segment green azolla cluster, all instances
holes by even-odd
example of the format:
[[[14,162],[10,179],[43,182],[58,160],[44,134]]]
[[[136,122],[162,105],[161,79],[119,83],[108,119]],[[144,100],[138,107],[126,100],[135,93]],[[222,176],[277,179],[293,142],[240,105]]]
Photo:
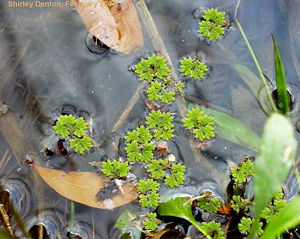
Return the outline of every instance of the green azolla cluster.
[[[140,126],[135,130],[128,132],[125,138],[127,145],[125,149],[127,154],[128,161],[139,163],[146,167],[151,177],[150,179],[140,180],[138,186],[140,207],[147,208],[151,211],[154,207],[158,206],[159,200],[159,195],[158,193],[160,185],[156,180],[163,179],[166,186],[173,188],[184,183],[184,176],[185,166],[178,164],[170,164],[167,159],[154,159],[155,144],[162,140],[167,141],[174,137],[174,131],[173,118],[172,113],[152,110],[146,119],[146,126]],[[135,67],[135,73],[139,75],[140,81],[147,81],[150,85],[147,90],[147,94],[150,101],[154,101],[158,104],[162,103],[166,104],[174,100],[175,92],[181,93],[184,85],[181,81],[174,85],[169,75],[170,69],[167,65],[164,57],[153,55],[146,59],[142,59]],[[147,213],[147,219],[142,222],[146,230],[156,230],[159,220],[156,219],[156,213]]]
[[[203,19],[199,24],[199,33],[206,37],[211,41],[219,39],[220,35],[224,35],[224,28],[226,23],[225,20],[225,12],[218,12],[217,9],[213,8],[212,9],[206,10],[204,13]]]
[[[193,59],[189,57],[190,58],[185,58],[179,62],[181,66],[180,70],[185,76],[189,76],[193,78],[194,80],[203,79],[204,77],[205,72],[209,71],[208,70],[207,66],[204,63],[197,59]]]
[[[147,58],[147,61],[146,59],[142,59],[139,64],[138,63],[135,67],[135,71],[139,76],[141,81],[146,80],[150,83],[156,78],[161,79],[162,79],[167,76],[170,72],[170,70],[166,63],[166,61],[163,57],[153,54],[152,56]]]
[[[157,207],[159,202],[159,194],[157,193],[159,189],[160,186],[159,183],[158,183],[152,179],[147,179],[149,180],[140,180],[138,184],[138,188],[140,193],[139,198],[140,199],[139,202],[140,203],[142,207]]]
[[[199,107],[197,107],[187,112],[187,117],[182,120],[183,123],[185,127],[192,131],[196,138],[202,141],[205,139],[209,139],[215,137],[215,134],[213,126],[212,126],[214,122],[214,118],[209,116],[205,115],[203,111],[200,111]]]
[[[171,188],[177,187],[178,186],[184,183],[185,178],[184,177],[185,170],[185,166],[180,164],[172,164],[169,176],[166,176],[165,181],[164,180],[165,185],[170,187]]]
[[[224,234],[224,233],[221,229],[221,224],[214,221],[210,221],[209,223],[202,223],[202,227],[204,231],[206,231],[212,238],[217,239],[225,239]]]
[[[157,218],[156,219],[157,215],[156,213],[147,213],[147,219],[143,222],[143,226],[144,225],[146,230],[149,230],[154,231],[158,228],[157,227],[161,222]]]
[[[133,130],[132,132],[128,132],[126,137],[125,138],[127,142],[127,146],[126,149],[128,160],[131,162],[141,162],[148,163],[151,158],[152,160],[153,156],[153,150],[155,149],[155,145],[154,144],[150,142],[152,138],[152,136],[150,133],[149,129],[142,126],[140,127],[136,129],[138,130]]]
[[[55,130],[56,134],[61,136],[61,137],[65,139],[65,138],[70,137],[70,148],[74,148],[76,152],[82,153],[88,149],[93,147],[92,146],[91,141],[92,141],[90,137],[86,136],[85,130],[87,129],[88,123],[86,123],[82,117],[81,117],[77,119],[72,115],[61,115],[53,128]]]
[[[128,165],[128,162],[121,162],[116,160],[110,161],[112,160],[107,160],[107,161],[102,163],[102,173],[108,177],[109,179],[113,179],[122,178],[126,177],[130,169]]]
[[[270,202],[268,204],[263,210],[261,216],[261,218],[265,219],[268,224],[279,212],[282,209],[287,205],[287,201],[285,200],[283,200],[284,195],[281,188],[276,194],[273,200]]]
[[[165,177],[165,171],[168,167],[169,169],[169,164],[167,159],[163,160],[152,160],[148,166],[148,170],[151,174],[151,177],[158,180],[164,177]]]
[[[175,100],[174,95],[175,97],[175,93],[171,91],[167,91],[167,85],[164,84],[156,81],[152,82],[151,81],[151,86],[147,91],[148,97],[150,101],[156,101],[161,100],[161,102],[166,104],[170,102]]]
[[[253,219],[245,217],[244,216],[241,220],[241,221],[238,226],[239,229],[242,234],[250,234],[253,225],[257,225],[256,226],[254,229],[254,236],[260,236],[263,232],[262,228],[263,224],[262,222],[256,223],[258,224],[253,224]]]
[[[233,195],[231,202],[231,208],[238,213],[241,211],[244,211],[247,206],[248,206],[249,202],[241,197],[240,195]]]
[[[243,216],[238,226],[239,229],[242,234],[249,234],[252,229],[252,226],[255,225],[254,232],[255,236],[260,236],[263,232],[262,228],[265,220],[266,223],[268,223],[277,215],[279,211],[287,205],[287,201],[283,199],[284,195],[282,189],[282,188],[278,191],[274,197],[263,210],[260,216],[260,221],[257,225],[253,223],[253,219],[249,217],[249,210],[251,209],[246,207],[252,203],[244,198],[240,193],[244,187],[247,182],[249,177],[253,177],[254,173],[253,170],[254,164],[249,158],[245,158],[239,165],[230,170],[234,181],[235,193],[239,193],[232,196],[232,200],[230,201],[230,205],[233,210]]]
[[[142,59],[135,67],[135,73],[138,74],[141,81],[147,80],[150,85],[147,91],[148,97],[150,101],[156,101],[160,100],[161,102],[166,104],[175,100],[174,95],[175,97],[175,92],[171,89],[172,87],[170,86],[171,78],[168,76],[170,72],[170,68],[166,65],[166,60],[162,57],[154,54],[146,59]],[[179,88],[184,88],[180,84]]]
[[[173,122],[173,118],[170,113],[163,113],[160,111],[155,111],[153,110],[146,119],[146,123],[152,131],[153,129],[154,131],[154,136],[157,141],[161,139],[167,141],[175,135],[173,135],[174,129],[173,131],[174,125],[171,123]]]
[[[215,198],[214,200],[211,196],[205,196],[197,199],[198,203],[197,204],[198,207],[202,208],[202,209],[211,213],[217,213],[219,208],[220,208],[222,204],[219,198]]]
[[[231,168],[231,173],[234,178],[234,180],[237,184],[246,183],[249,176],[253,176],[254,175],[253,168],[253,164],[250,159],[246,159],[240,166],[241,167],[236,167],[232,169]]]

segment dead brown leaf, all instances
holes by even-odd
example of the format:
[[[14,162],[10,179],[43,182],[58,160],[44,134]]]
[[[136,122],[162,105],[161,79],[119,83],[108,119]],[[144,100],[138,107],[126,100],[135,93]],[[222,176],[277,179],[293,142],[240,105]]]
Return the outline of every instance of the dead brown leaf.
[[[91,0],[87,1],[83,0],[72,0],[72,3],[81,17],[85,25],[89,32],[103,43],[108,46],[123,53],[128,54],[134,51],[138,47],[143,46],[143,37],[141,27],[135,7],[131,0],[123,0],[120,9],[116,0],[111,8],[107,5],[105,0]]]
[[[88,172],[70,172],[66,173],[62,171],[40,167],[35,164],[33,164],[38,173],[48,185],[61,195],[71,200],[91,207],[103,209],[110,209],[114,207],[118,207],[129,203],[134,200],[138,198],[138,194],[136,192],[135,185],[127,183],[122,185],[124,193],[120,192],[108,200],[103,200],[96,197],[99,192],[105,188],[105,181],[106,177],[102,175],[96,173]]]

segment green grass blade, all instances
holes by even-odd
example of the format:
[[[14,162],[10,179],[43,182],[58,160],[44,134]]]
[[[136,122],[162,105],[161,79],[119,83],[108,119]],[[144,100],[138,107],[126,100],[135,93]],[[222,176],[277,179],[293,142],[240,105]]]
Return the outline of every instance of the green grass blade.
[[[277,90],[278,102],[278,106],[279,110],[283,115],[287,115],[289,111],[289,104],[288,95],[286,87],[286,82],[283,64],[282,65],[281,57],[279,53],[277,45],[274,37],[273,34],[271,34],[272,36],[274,48],[275,56],[275,64],[276,82]]]
[[[267,225],[262,236],[261,235],[260,239],[269,239],[279,235],[287,230],[292,228],[300,223],[300,196],[298,196],[284,208],[280,211],[276,217]]]
[[[253,59],[260,76],[266,88],[269,100],[270,100],[273,110],[277,113],[278,111],[276,106],[274,102],[271,94],[266,80],[261,69],[256,57],[252,48],[245,33],[244,32],[242,27],[239,22],[237,18],[237,11],[241,0],[239,0],[235,10],[235,20],[238,27],[246,44],[251,55]]]

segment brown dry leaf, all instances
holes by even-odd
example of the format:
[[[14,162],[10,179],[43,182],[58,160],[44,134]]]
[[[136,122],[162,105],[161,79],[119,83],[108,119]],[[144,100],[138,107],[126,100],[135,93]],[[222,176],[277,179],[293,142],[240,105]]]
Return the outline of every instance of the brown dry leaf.
[[[138,198],[138,194],[136,192],[135,185],[127,183],[122,186],[124,193],[120,192],[111,198],[111,200],[102,200],[96,197],[96,196],[100,190],[104,189],[105,181],[105,176],[96,173],[88,172],[72,172],[66,173],[62,171],[40,167],[34,164],[34,166],[38,173],[50,187],[54,189],[58,193],[63,196],[71,200],[91,207],[103,209],[110,209],[124,205],[129,203],[134,200]]]
[[[137,48],[143,46],[143,37],[141,27],[135,7],[131,0],[122,0],[121,9],[119,9],[118,1],[113,1],[114,3],[112,7],[108,7],[105,0],[72,0],[72,3],[81,17],[88,31],[106,45],[125,54],[129,54]]]

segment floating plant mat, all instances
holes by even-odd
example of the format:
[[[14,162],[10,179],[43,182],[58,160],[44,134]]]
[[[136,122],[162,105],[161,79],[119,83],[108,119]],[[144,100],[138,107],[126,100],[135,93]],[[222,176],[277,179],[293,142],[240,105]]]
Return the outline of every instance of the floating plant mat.
[[[67,1],[57,0],[65,7],[9,7],[8,2],[0,3],[0,178],[4,191],[9,192],[18,204],[17,211],[23,221],[28,221],[24,228],[28,231],[40,221],[44,223],[50,238],[63,237],[69,233],[81,236],[94,234],[96,238],[120,238],[120,231],[112,226],[123,212],[129,212],[129,206],[121,205],[133,200],[134,206],[139,200],[134,187],[137,183],[136,176],[142,178],[148,169],[135,169],[128,182],[131,198],[116,205],[121,207],[106,211],[104,205],[91,205],[95,197],[111,197],[119,188],[115,185],[108,191],[91,193],[91,200],[85,199],[89,203],[83,203],[81,199],[88,195],[81,191],[67,191],[72,189],[75,175],[99,176],[104,183],[109,182],[102,176],[100,163],[110,159],[126,159],[126,135],[142,125],[146,126],[145,121],[152,109],[157,110],[160,106],[148,104],[147,84],[140,81],[134,71],[134,66],[153,54],[164,55],[157,43],[158,38],[151,35],[150,22],[139,12],[141,1],[119,1],[114,7],[112,15],[117,22],[122,18],[118,11],[126,13],[130,3],[130,11],[135,11],[133,28],[129,30],[129,35],[134,32],[136,44],[123,51],[118,48],[109,48],[95,39],[89,32],[79,10],[65,5]],[[182,95],[175,96],[175,102],[165,105],[161,111],[173,113],[174,137],[168,141],[166,159],[185,165],[185,183],[179,187],[180,194],[188,187],[202,188],[207,185],[223,199],[229,182],[228,163],[239,164],[244,157],[256,157],[263,126],[267,116],[261,105],[268,100],[260,93],[259,76],[243,39],[235,25],[234,12],[237,1],[179,0],[150,1],[146,3],[172,63],[175,75],[186,84]],[[275,36],[285,69],[287,84],[293,95],[294,105],[291,117],[296,139],[300,141],[299,96],[299,64],[300,60],[299,21],[295,20],[300,13],[299,1],[254,0],[242,2],[238,14],[239,20],[256,54],[262,69],[274,90],[275,86],[274,61],[271,31]],[[206,107],[208,115],[216,117],[216,137],[203,143],[190,144],[191,133],[183,127],[182,120],[185,116],[180,114],[187,101],[194,106]],[[85,130],[94,147],[81,154],[63,146],[69,139],[62,140],[53,128],[61,114],[83,117],[88,124]],[[220,39],[209,44],[198,34],[200,13],[214,7],[226,13],[226,20],[231,26]],[[205,79],[199,81],[186,77],[180,71],[180,62],[184,57],[199,58],[208,66]],[[96,182],[80,177],[80,185],[88,188]],[[23,232],[17,222],[12,221],[11,226],[20,236]],[[298,189],[292,177],[290,195],[296,195]],[[113,39],[122,41],[118,30],[114,29]],[[61,181],[65,184],[71,183],[69,188],[62,187]],[[160,192],[172,190],[165,186]],[[132,234],[139,234],[133,226]],[[167,148],[159,145],[162,153]],[[234,127],[229,127],[230,122],[235,122]],[[74,152],[69,156],[65,150]],[[114,45],[103,40],[106,45]]]

